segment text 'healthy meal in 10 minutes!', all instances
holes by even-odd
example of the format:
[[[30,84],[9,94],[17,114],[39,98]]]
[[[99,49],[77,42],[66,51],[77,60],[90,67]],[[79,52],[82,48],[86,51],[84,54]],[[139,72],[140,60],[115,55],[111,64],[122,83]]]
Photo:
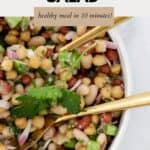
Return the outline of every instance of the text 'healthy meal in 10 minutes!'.
[[[21,150],[29,142],[34,141],[46,127],[51,118],[62,116],[66,114],[75,114],[81,111],[86,107],[108,102],[111,101],[122,98],[124,95],[124,90],[120,63],[117,51],[117,45],[113,42],[106,33],[102,38],[97,38],[87,42],[78,48],[60,51],[60,48],[89,31],[93,27],[86,27],[82,26],[76,27],[41,27],[34,24],[31,18],[21,17],[7,17],[5,18],[0,18],[0,150]],[[113,139],[117,135],[121,112],[110,112],[101,114],[81,117],[57,124],[49,129],[44,135],[31,149],[34,150],[107,150]]]

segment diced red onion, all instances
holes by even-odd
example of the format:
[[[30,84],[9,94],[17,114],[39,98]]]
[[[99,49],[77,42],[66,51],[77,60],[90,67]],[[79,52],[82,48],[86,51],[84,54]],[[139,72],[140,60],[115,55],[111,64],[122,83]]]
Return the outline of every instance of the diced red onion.
[[[106,48],[111,49],[117,49],[118,47],[116,43],[108,41],[106,41]]]
[[[106,57],[105,56],[106,61],[109,66],[111,66],[111,64],[110,60]]]
[[[66,41],[67,40],[71,40],[75,37],[76,33],[73,31],[69,31],[65,36]]]
[[[80,85],[81,84],[81,80],[78,80],[70,90],[73,91],[77,89]]]
[[[18,142],[20,146],[24,145],[28,138],[31,128],[31,120],[28,120],[26,127],[22,133],[18,138]]]
[[[9,109],[10,107],[10,103],[6,100],[0,100],[0,108]]]
[[[7,53],[7,55],[9,58],[14,60],[18,58],[16,51],[12,50],[8,50]]]

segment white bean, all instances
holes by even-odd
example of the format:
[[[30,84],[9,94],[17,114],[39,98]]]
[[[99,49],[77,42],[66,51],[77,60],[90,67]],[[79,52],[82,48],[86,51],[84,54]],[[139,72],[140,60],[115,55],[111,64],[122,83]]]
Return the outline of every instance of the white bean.
[[[68,141],[68,138],[61,134],[57,134],[56,136],[52,138],[52,141],[55,141],[53,142],[59,145],[61,145]]]
[[[89,87],[87,85],[83,84],[82,84],[78,87],[77,92],[78,94],[83,96],[88,94],[89,92]]]
[[[104,133],[100,133],[97,138],[97,142],[99,142],[101,147],[101,150],[105,150],[107,143],[107,138],[105,134]]]
[[[73,134],[77,140],[81,141],[85,144],[87,145],[89,141],[89,139],[87,135],[82,131],[76,128],[73,130]]]
[[[81,65],[82,63],[83,68],[87,69],[91,68],[92,64],[92,58],[93,60],[92,55],[85,55],[87,56],[82,56],[81,61]]]
[[[48,150],[57,150],[56,144],[52,143],[50,143],[48,147]]]
[[[89,93],[90,94],[86,95],[85,99],[86,105],[90,105],[94,102],[98,92],[98,87],[95,85],[90,85],[89,88]]]
[[[63,115],[67,113],[67,109],[61,106],[61,105],[57,105],[51,108],[51,112],[58,115]]]
[[[59,127],[58,129],[61,134],[65,134],[67,130],[67,124],[64,124],[60,126]]]
[[[55,135],[56,131],[57,130],[53,127],[52,127],[44,134],[43,139],[46,140],[47,140],[51,138]]]

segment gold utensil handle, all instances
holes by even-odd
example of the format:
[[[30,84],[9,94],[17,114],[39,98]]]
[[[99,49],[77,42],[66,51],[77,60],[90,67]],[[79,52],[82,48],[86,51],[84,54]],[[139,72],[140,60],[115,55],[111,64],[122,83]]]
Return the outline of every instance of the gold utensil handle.
[[[147,105],[150,105],[150,92],[146,92],[148,93],[144,93],[128,97],[118,100],[117,100],[110,102],[102,104],[100,104],[98,105],[85,108],[85,110],[84,111],[74,115],[67,115],[63,117],[57,119],[56,122],[59,122],[71,119],[78,117],[84,116],[87,115],[98,114],[106,112],[110,112],[122,110],[125,110],[129,108],[139,107]]]
[[[66,50],[70,50],[74,48],[76,48],[80,46],[86,42],[99,36],[99,35],[104,33],[108,30],[128,20],[132,18],[130,17],[116,17],[114,20],[114,24],[111,26],[98,26],[94,28],[80,37],[70,43],[66,45],[61,48],[60,47],[60,51]]]

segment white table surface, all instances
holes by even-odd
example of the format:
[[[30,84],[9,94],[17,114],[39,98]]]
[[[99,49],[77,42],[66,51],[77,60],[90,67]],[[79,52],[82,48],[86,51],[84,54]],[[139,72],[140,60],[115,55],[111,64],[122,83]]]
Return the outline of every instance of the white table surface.
[[[150,91],[150,17],[141,18],[137,17],[126,23],[118,27],[120,33],[125,46],[128,54],[128,57],[131,70],[133,87],[132,92],[133,94],[142,92],[146,91]],[[122,138],[118,149],[116,150],[150,150],[150,107],[143,107],[141,108],[129,110],[130,112],[130,120],[127,128],[123,138]]]

